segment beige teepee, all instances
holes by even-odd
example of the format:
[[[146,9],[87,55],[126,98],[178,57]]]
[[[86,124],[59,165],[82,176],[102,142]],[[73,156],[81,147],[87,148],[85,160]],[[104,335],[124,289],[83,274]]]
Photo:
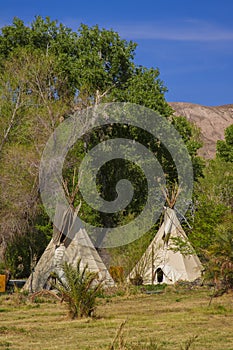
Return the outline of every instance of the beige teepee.
[[[143,284],[156,284],[160,283],[173,284],[176,282],[181,280],[186,281],[193,281],[201,276],[202,266],[198,257],[192,250],[192,248],[184,231],[181,226],[174,209],[165,207],[164,220],[160,228],[145,253],[129,275],[128,279],[132,280],[139,277],[143,280]],[[174,239],[178,238],[185,242],[190,253],[183,256],[181,252],[174,249]]]
[[[72,209],[66,210],[62,205],[58,205],[56,211],[54,222],[58,224],[59,230],[54,226],[54,235],[27,281],[23,289],[32,292],[38,291],[44,288],[50,288],[50,276],[52,272],[56,272],[61,279],[63,275],[62,265],[65,261],[74,265],[76,265],[78,260],[81,259],[81,269],[87,264],[90,271],[98,273],[98,280],[101,280],[105,286],[113,286],[114,282],[101,258],[89,237],[85,229],[81,226],[77,227],[77,216],[74,214]]]

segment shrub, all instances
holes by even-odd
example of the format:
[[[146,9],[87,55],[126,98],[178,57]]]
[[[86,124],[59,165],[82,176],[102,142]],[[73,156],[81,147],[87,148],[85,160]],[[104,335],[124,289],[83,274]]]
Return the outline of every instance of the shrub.
[[[55,272],[53,275],[57,281],[54,286],[58,291],[61,295],[62,301],[65,301],[68,305],[69,315],[72,319],[86,317],[94,316],[94,312],[96,305],[96,298],[99,293],[102,286],[102,283],[98,281],[98,273],[93,273],[88,270],[88,264],[81,270],[81,259],[79,259],[77,263],[76,267],[66,262],[63,265],[64,278],[60,278]]]

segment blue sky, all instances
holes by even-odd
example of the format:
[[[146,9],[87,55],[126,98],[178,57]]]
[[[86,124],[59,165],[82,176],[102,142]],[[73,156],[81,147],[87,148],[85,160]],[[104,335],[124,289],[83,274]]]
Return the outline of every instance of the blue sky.
[[[135,59],[136,63],[148,67],[158,67],[160,71],[160,77],[169,90],[165,97],[169,101],[181,101],[197,103],[205,105],[217,105],[233,103],[233,0],[153,0],[145,1],[120,0],[116,1],[96,0],[68,0],[64,1],[54,0],[0,0],[0,27],[11,23],[14,16],[21,18],[27,24],[31,23],[36,15],[48,16],[59,21],[76,31],[81,22],[91,26],[97,24],[101,27],[118,31],[122,38],[135,41],[138,45]]]

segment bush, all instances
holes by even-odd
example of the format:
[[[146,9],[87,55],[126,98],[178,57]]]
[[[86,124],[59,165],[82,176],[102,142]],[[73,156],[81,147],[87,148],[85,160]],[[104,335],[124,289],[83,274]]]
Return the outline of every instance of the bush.
[[[232,217],[229,221],[221,225],[217,226],[216,231],[215,240],[210,246],[207,252],[208,262],[206,265],[206,279],[212,280],[217,290],[227,291],[233,288],[233,234]]]
[[[58,291],[61,295],[62,301],[65,301],[68,305],[69,315],[72,319],[86,317],[94,316],[94,313],[96,305],[96,298],[98,295],[102,286],[102,283],[98,281],[98,273],[95,273],[88,271],[88,264],[81,271],[81,259],[79,259],[77,263],[76,267],[66,262],[63,265],[64,279],[59,277],[55,272],[52,277],[56,277],[57,281],[54,286]]]

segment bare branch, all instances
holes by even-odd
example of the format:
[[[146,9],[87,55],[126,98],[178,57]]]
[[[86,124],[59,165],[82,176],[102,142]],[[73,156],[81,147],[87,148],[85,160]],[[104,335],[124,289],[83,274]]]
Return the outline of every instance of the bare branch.
[[[54,126],[53,118],[53,114],[51,109],[48,103],[47,102],[43,92],[41,88],[40,80],[39,79],[37,74],[35,75],[36,81],[36,83],[39,90],[39,93],[47,109],[52,122],[52,126]]]
[[[116,84],[114,84],[111,86],[105,91],[101,94],[100,94],[99,90],[96,90],[95,103],[95,105],[98,105],[101,101],[102,98],[108,94],[108,92],[116,86]]]
[[[17,100],[12,114],[10,122],[7,129],[4,134],[3,139],[0,145],[0,154],[7,139],[12,127],[13,127],[17,111],[18,110],[20,106],[20,102],[21,94],[20,89],[17,98]]]

